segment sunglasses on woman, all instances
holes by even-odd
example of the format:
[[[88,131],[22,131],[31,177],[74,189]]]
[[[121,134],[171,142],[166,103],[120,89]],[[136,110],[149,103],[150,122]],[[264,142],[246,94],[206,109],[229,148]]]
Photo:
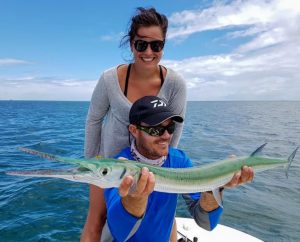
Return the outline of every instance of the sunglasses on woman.
[[[175,129],[175,123],[173,122],[166,126],[157,125],[159,126],[150,126],[136,125],[136,127],[140,130],[144,131],[145,132],[151,136],[156,136],[154,137],[162,136],[166,130],[170,135],[174,133]]]
[[[150,43],[151,50],[154,52],[159,52],[163,49],[164,45],[164,41],[158,40],[147,42],[149,41],[141,40],[135,40],[134,42],[134,46],[136,50],[136,51],[140,52],[144,52],[147,48]]]

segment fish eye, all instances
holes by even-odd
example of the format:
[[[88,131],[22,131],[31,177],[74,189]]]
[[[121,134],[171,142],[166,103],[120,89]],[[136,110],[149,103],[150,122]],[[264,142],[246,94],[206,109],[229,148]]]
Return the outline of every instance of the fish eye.
[[[100,174],[103,176],[107,175],[109,170],[107,169],[109,168],[104,167],[106,168],[102,168],[100,171]]]

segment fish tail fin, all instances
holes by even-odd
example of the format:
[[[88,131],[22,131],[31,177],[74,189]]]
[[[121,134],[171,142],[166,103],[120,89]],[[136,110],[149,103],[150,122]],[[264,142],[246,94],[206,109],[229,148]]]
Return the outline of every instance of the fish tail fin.
[[[300,146],[298,146],[292,153],[288,158],[288,163],[285,171],[286,175],[287,179],[288,177],[288,172],[292,162],[296,154],[298,149],[299,149]]]
[[[21,151],[29,154],[38,156],[42,158],[55,161],[71,163],[80,163],[74,159],[66,158],[58,156],[51,154],[46,153],[31,149],[23,147],[20,147],[19,150]]]

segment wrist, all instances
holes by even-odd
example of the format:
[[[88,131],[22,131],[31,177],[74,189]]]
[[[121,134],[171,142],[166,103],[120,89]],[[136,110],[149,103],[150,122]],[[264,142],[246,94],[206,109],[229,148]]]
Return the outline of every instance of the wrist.
[[[219,206],[219,205],[216,200],[212,192],[211,191],[209,192],[205,192],[201,195],[200,202],[199,200],[201,208],[206,212],[210,212],[218,208]]]
[[[126,196],[121,199],[121,202],[125,210],[130,214],[134,216],[139,218],[143,216],[145,212],[148,199],[143,197],[144,198],[138,197]]]

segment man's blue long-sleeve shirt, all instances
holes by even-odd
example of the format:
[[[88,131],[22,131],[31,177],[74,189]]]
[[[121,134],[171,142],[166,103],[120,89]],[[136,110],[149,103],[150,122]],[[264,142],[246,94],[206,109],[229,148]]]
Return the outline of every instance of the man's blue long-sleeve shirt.
[[[143,218],[137,218],[128,213],[122,205],[121,198],[118,193],[118,189],[113,188],[111,189],[106,189],[104,193],[107,207],[107,223],[111,234],[115,241],[125,241],[131,233],[133,234],[128,241],[160,241],[164,242],[169,241],[171,231],[175,215],[177,202],[177,194],[164,193],[155,191],[149,195],[146,211]],[[184,152],[178,149],[170,148],[168,156],[162,167],[183,168],[191,167],[193,162],[186,156]],[[211,230],[218,224],[223,209],[220,207],[215,210],[207,213],[203,211],[192,214],[198,224],[206,229]],[[201,193],[197,193],[183,196],[189,205],[190,211],[196,210],[190,207],[200,206],[198,201],[201,196]],[[131,160],[134,158],[131,155],[130,148],[126,148],[116,157],[124,157]],[[135,231],[133,228],[139,228]]]

